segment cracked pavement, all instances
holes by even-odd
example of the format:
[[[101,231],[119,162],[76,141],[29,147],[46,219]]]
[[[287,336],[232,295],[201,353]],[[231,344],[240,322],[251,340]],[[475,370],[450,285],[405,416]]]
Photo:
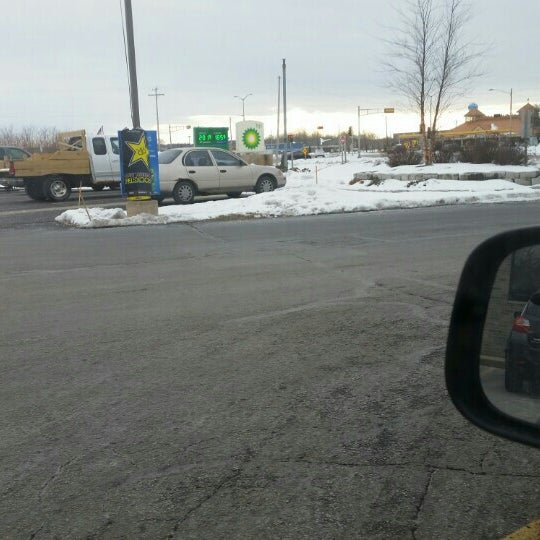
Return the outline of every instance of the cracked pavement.
[[[7,231],[0,239],[3,299],[0,394],[3,414],[0,423],[0,538],[347,538],[474,539],[501,537],[538,516],[538,452],[485,434],[464,421],[448,401],[443,378],[444,345],[454,291],[465,256],[480,240],[507,227],[535,222],[539,207],[533,204],[430,209],[308,218],[89,231],[53,229]]]

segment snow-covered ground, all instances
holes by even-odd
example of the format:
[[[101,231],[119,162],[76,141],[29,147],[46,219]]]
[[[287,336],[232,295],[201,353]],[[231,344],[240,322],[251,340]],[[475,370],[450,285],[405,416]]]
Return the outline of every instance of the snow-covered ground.
[[[141,215],[128,218],[125,211],[119,208],[108,209],[100,208],[78,209],[65,211],[56,218],[57,222],[70,226],[86,228],[156,224],[217,219],[232,219],[295,216],[462,204],[540,200],[540,186],[522,186],[507,180],[498,179],[479,181],[446,180],[428,179],[416,183],[390,178],[375,185],[368,181],[352,183],[355,173],[393,173],[396,177],[413,172],[421,172],[423,176],[436,173],[459,174],[470,172],[502,176],[502,171],[509,171],[515,174],[539,171],[537,166],[507,166],[462,164],[439,164],[428,167],[407,166],[390,169],[383,158],[349,156],[348,163],[342,164],[340,157],[333,157],[294,161],[296,170],[287,172],[287,186],[274,192],[255,195],[246,194],[242,198],[202,202],[190,205],[172,205],[159,207],[159,216]]]

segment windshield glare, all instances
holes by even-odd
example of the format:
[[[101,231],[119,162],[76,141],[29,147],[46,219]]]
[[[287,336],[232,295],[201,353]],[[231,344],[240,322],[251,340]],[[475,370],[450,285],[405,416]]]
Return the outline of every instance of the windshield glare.
[[[158,158],[159,163],[162,164],[168,164],[175,160],[183,151],[182,149],[170,149],[159,153]]]

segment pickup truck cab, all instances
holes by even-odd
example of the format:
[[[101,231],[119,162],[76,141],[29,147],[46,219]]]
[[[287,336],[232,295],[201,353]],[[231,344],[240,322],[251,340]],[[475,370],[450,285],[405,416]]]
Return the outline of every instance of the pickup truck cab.
[[[87,136],[84,130],[79,131],[60,133],[58,137],[58,151],[51,153],[36,153],[24,161],[11,162],[9,185],[24,187],[27,195],[34,200],[59,202],[68,199],[73,188],[84,187],[91,187],[98,191],[107,186],[113,189],[120,187],[120,162],[118,136],[99,134]]]
[[[29,158],[32,154],[21,148],[13,146],[0,146],[0,183],[8,190],[12,188],[6,179],[9,177],[10,165],[11,162]]]

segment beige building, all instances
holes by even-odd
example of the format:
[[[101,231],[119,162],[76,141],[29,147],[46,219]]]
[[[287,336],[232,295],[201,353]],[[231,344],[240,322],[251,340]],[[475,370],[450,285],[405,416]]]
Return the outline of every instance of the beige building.
[[[537,144],[540,137],[540,123],[539,112],[537,108],[528,103],[519,109],[516,114],[496,114],[492,116],[488,116],[481,112],[476,103],[471,103],[468,107],[464,122],[452,129],[437,132],[437,138],[460,140],[475,138],[508,137],[515,137],[527,140],[529,144]],[[402,133],[395,135],[399,143],[414,147],[422,145],[420,133]]]

